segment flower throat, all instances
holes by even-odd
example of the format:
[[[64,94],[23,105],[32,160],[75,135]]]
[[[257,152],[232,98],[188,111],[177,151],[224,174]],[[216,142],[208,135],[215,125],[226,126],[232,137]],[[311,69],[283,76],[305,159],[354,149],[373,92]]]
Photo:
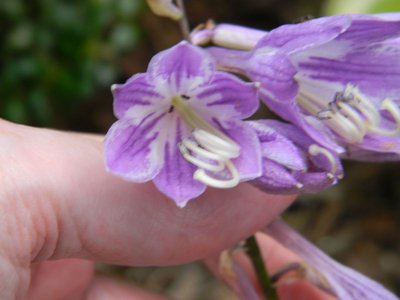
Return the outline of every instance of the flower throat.
[[[193,178],[209,186],[220,188],[230,188],[236,186],[240,180],[238,172],[231,160],[240,156],[240,146],[229,137],[219,130],[214,127],[208,122],[192,110],[186,102],[191,98],[185,95],[180,95],[172,98],[170,111],[176,111],[179,115],[193,130],[192,134],[189,138],[185,138],[178,146],[183,157],[189,162],[199,168],[194,173]]]

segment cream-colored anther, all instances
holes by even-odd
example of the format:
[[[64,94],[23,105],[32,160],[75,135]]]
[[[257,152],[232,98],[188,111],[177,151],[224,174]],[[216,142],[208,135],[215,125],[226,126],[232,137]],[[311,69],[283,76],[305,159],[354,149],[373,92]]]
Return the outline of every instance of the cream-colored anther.
[[[296,185],[295,185],[297,189],[301,189],[305,186],[301,183],[296,183]]]
[[[326,157],[326,158],[329,162],[331,166],[331,170],[327,173],[327,177],[330,179],[335,179],[336,177],[337,167],[337,163],[334,156],[331,152],[324,148],[317,145],[317,144],[313,144],[309,146],[308,150],[309,154],[314,156],[318,155],[322,155]]]
[[[383,129],[378,127],[378,126],[371,127],[369,128],[370,132],[381,135],[386,136],[400,136],[400,110],[398,106],[395,102],[388,98],[383,101],[381,105],[381,109],[388,111],[394,119],[396,127],[392,130]]]
[[[225,167],[225,165],[219,161],[216,161],[216,164],[211,164],[204,161],[190,154],[188,150],[183,143],[178,145],[180,151],[182,155],[187,161],[200,168],[209,171],[214,172],[218,172],[222,171]]]
[[[203,169],[199,169],[195,171],[193,178],[209,186],[211,186],[219,188],[230,188],[234,187],[239,184],[240,180],[240,178],[237,170],[231,161],[226,161],[225,163],[226,169],[230,172],[231,178],[232,179],[218,179],[214,177],[209,176]]]

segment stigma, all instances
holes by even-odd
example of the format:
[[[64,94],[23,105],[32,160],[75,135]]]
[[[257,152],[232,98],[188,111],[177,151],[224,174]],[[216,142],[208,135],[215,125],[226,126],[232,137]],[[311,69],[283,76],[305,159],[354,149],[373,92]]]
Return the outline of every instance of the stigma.
[[[193,178],[209,186],[220,188],[231,188],[239,184],[240,180],[239,174],[232,160],[236,158],[240,155],[240,146],[224,133],[213,126],[193,110],[187,103],[190,97],[186,95],[180,95],[172,98],[171,104],[172,110],[177,112],[187,125],[192,128],[192,135],[182,140],[178,146],[182,156],[187,161],[198,168],[193,174]]]
[[[333,131],[345,141],[351,143],[361,143],[366,135],[373,134],[384,136],[400,136],[400,110],[394,101],[388,98],[383,99],[379,107],[367,96],[360,91],[358,87],[350,83],[344,87],[337,86],[330,84],[296,75],[296,79],[299,85],[299,91],[296,100],[299,105],[308,113],[315,116],[327,125]],[[382,115],[383,111],[389,113],[394,123],[393,129],[383,128],[382,123]],[[332,98],[329,98],[316,91],[328,91]]]

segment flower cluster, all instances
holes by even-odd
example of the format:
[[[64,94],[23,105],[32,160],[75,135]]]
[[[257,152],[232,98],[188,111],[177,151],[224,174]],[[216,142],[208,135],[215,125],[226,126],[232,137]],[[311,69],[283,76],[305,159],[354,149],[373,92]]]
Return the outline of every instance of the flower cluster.
[[[147,72],[132,76],[126,83],[113,85],[114,111],[118,119],[108,132],[105,143],[105,158],[108,171],[129,181],[144,182],[152,180],[157,188],[181,207],[204,192],[207,186],[218,188],[231,188],[243,181],[248,181],[268,193],[284,193],[317,192],[337,183],[343,176],[341,159],[376,161],[400,160],[400,14],[371,16],[351,15],[321,18],[294,25],[286,25],[269,32],[232,25],[209,24],[192,32],[190,42],[184,41],[156,55],[149,64]],[[336,264],[331,275],[328,259],[311,250],[327,275],[331,292],[341,299],[384,299],[393,299],[379,285],[373,285],[374,293],[367,289],[371,281]],[[169,0],[147,0],[158,14],[180,20],[182,12]],[[253,115],[262,103],[281,119],[255,119]],[[282,232],[272,225],[270,232],[280,237]],[[307,254],[303,247],[295,252]],[[358,293],[359,286],[367,290]],[[342,285],[348,293],[340,289]]]
[[[110,130],[106,139],[106,164],[109,171],[130,181],[141,182],[153,180],[158,189],[172,199],[181,207],[204,192],[206,186],[229,189],[242,181],[249,181],[269,193],[317,192],[334,184],[343,176],[340,158],[366,160],[391,160],[400,158],[400,23],[393,15],[373,16],[350,15],[321,18],[294,25],[286,25],[269,32],[229,25],[211,25],[192,33],[191,40],[198,44],[212,42],[219,47],[202,48],[184,41],[152,58],[146,73],[135,75],[124,84],[112,86],[115,114],[119,119]],[[243,121],[255,113],[259,105],[259,98],[272,111],[285,121],[261,120]],[[240,73],[246,80],[236,76],[231,73]]]

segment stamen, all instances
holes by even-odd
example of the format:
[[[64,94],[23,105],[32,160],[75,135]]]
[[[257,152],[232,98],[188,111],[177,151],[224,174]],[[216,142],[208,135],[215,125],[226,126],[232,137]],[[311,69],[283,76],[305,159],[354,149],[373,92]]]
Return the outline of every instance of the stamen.
[[[308,150],[309,154],[314,156],[318,155],[322,155],[326,157],[326,158],[329,162],[331,166],[331,170],[327,173],[327,177],[332,180],[335,179],[337,170],[337,163],[332,153],[326,149],[317,145],[318,144],[313,144],[309,146]]]
[[[381,110],[387,110],[393,118],[396,124],[395,129],[384,129],[380,126],[382,118],[380,112],[372,101],[368,97],[361,93],[357,86],[348,83],[343,91],[334,91],[338,86],[322,81],[314,80],[303,75],[296,75],[296,79],[299,83],[299,93],[297,99],[298,104],[306,111],[320,119],[336,133],[348,142],[353,143],[361,143],[366,134],[371,133],[386,136],[396,136],[400,135],[400,109],[396,103],[389,99],[385,99],[381,105]],[[334,97],[332,101],[328,102],[316,92],[319,88],[323,88],[329,91],[330,88],[334,93]]]
[[[230,188],[234,187],[239,184],[240,178],[236,168],[235,167],[231,161],[226,161],[225,164],[226,168],[228,169],[230,173],[232,178],[227,180],[223,179],[218,179],[210,176],[202,169],[198,169],[194,174],[193,178],[209,186],[211,186],[219,188]]]
[[[364,120],[361,117],[350,105],[346,103],[342,103],[340,106],[340,107],[347,117],[349,117],[353,122],[359,130],[358,136],[359,134],[361,141],[362,139],[366,133],[367,129],[367,125],[366,125]]]
[[[320,109],[322,103],[321,99],[310,91],[302,89],[300,89],[299,94],[297,98],[297,102],[307,111],[312,114],[318,117],[323,121],[334,131],[339,135],[345,139],[350,142],[359,142],[362,140],[363,136],[358,127],[351,121],[339,113],[336,113],[329,109]]]
[[[192,133],[197,142],[205,148],[221,156],[226,159],[234,158],[239,156],[240,152],[240,147],[236,143],[222,139],[204,130],[200,129],[197,129]]]
[[[388,111],[390,113],[394,120],[396,125],[395,129],[391,130],[388,130],[380,128],[376,126],[372,127],[369,128],[370,132],[381,135],[386,136],[399,136],[400,134],[400,110],[396,103],[390,99],[389,100],[388,98],[383,101],[381,105],[381,109]]]
[[[197,158],[189,153],[188,149],[186,148],[184,144],[179,144],[178,146],[180,151],[182,155],[187,161],[200,168],[209,171],[214,172],[218,172],[222,171],[225,167],[225,165],[219,161],[216,161],[217,164],[210,164]]]
[[[215,160],[223,160],[223,156],[222,158],[220,155],[213,153],[198,146],[199,145],[187,139],[182,141],[182,144],[187,148],[193,152],[208,159]]]
[[[193,141],[189,139],[185,139],[179,145],[179,149],[183,157],[189,162],[199,168],[194,173],[193,178],[207,185],[219,188],[230,188],[236,186],[240,180],[239,174],[231,159],[238,157],[240,154],[240,146],[228,136],[213,126],[203,118],[192,110],[188,101],[189,97],[183,94],[179,96],[173,97],[171,103],[185,123],[193,128],[192,137]],[[229,172],[230,178],[224,179],[220,176],[225,169]]]
[[[356,99],[357,103],[353,104],[352,106],[356,108],[362,113],[367,120],[369,124],[376,125],[380,123],[380,116],[378,111],[376,108],[367,97],[362,94],[357,87],[351,84],[348,84],[345,88],[344,92],[344,96],[349,97],[350,95]]]

